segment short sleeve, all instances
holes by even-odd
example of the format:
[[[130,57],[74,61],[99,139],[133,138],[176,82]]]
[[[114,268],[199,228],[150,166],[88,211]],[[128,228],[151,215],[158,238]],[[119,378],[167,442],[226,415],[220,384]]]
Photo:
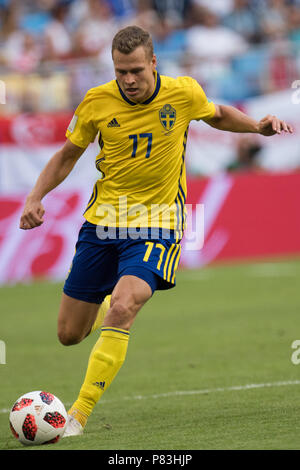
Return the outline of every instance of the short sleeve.
[[[207,97],[201,86],[200,86],[196,80],[192,79],[192,101],[190,110],[191,116],[190,120],[194,120],[207,119],[212,118],[215,114],[216,111],[214,103],[210,100]]]
[[[82,102],[80,103],[75,112],[66,132],[66,137],[73,143],[81,148],[85,148],[91,143],[95,140],[98,130],[95,125],[94,119],[93,104],[93,94],[91,89],[86,95]]]

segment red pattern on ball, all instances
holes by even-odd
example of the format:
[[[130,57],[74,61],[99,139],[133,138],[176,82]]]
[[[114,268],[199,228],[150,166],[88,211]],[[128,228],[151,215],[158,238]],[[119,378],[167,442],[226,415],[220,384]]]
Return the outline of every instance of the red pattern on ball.
[[[12,408],[12,411],[19,411],[25,407],[31,405],[31,404],[33,401],[32,399],[26,398],[22,398],[21,400],[16,402]]]
[[[43,419],[48,423],[55,428],[62,428],[65,426],[66,420],[60,413],[56,412],[50,412],[46,413]]]
[[[37,431],[38,428],[37,427],[34,416],[30,414],[27,414],[25,419],[23,423],[22,429],[24,436],[27,440],[34,441]]]

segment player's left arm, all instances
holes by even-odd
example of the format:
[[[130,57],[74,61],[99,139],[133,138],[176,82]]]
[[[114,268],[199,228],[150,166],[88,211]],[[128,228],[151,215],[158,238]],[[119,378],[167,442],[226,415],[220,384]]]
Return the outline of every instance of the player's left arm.
[[[215,115],[211,118],[205,118],[203,119],[206,123],[215,128],[220,130],[241,133],[255,133],[267,136],[272,136],[276,134],[281,134],[282,131],[286,133],[293,133],[293,129],[292,126],[272,115],[267,115],[259,121],[254,120],[254,119],[232,106],[215,104]]]

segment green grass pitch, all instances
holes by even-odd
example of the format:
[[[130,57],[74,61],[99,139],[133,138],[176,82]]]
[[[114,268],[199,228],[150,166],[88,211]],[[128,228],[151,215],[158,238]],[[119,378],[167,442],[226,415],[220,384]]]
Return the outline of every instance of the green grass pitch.
[[[83,436],[65,439],[52,446],[32,447],[28,449],[105,449],[109,450],[146,449],[300,449],[299,421],[300,417],[300,365],[292,363],[292,342],[300,338],[300,263],[299,259],[285,259],[226,265],[216,265],[193,271],[179,271],[177,278],[177,287],[169,291],[156,293],[139,314],[132,330],[126,362],[113,383],[96,407],[89,420]],[[96,332],[77,346],[65,347],[58,342],[56,334],[57,313],[61,294],[61,284],[37,282],[30,285],[20,285],[0,288],[1,308],[0,339],[6,344],[6,364],[0,364],[0,449],[14,449],[27,450],[12,435],[9,428],[9,410],[17,398],[26,392],[42,389],[54,393],[68,406],[75,400],[84,375],[89,353],[98,336]]]

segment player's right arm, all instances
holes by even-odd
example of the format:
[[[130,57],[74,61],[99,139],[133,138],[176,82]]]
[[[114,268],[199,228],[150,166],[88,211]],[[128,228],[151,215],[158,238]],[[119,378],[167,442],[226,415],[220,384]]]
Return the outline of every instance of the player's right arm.
[[[26,200],[22,215],[20,219],[20,228],[26,230],[40,226],[43,222],[43,216],[45,211],[42,202],[41,202],[45,195],[47,194],[61,183],[69,174],[78,160],[85,150],[86,149],[76,146],[68,138],[63,147],[57,152],[53,156],[49,161],[39,176],[35,185]]]

